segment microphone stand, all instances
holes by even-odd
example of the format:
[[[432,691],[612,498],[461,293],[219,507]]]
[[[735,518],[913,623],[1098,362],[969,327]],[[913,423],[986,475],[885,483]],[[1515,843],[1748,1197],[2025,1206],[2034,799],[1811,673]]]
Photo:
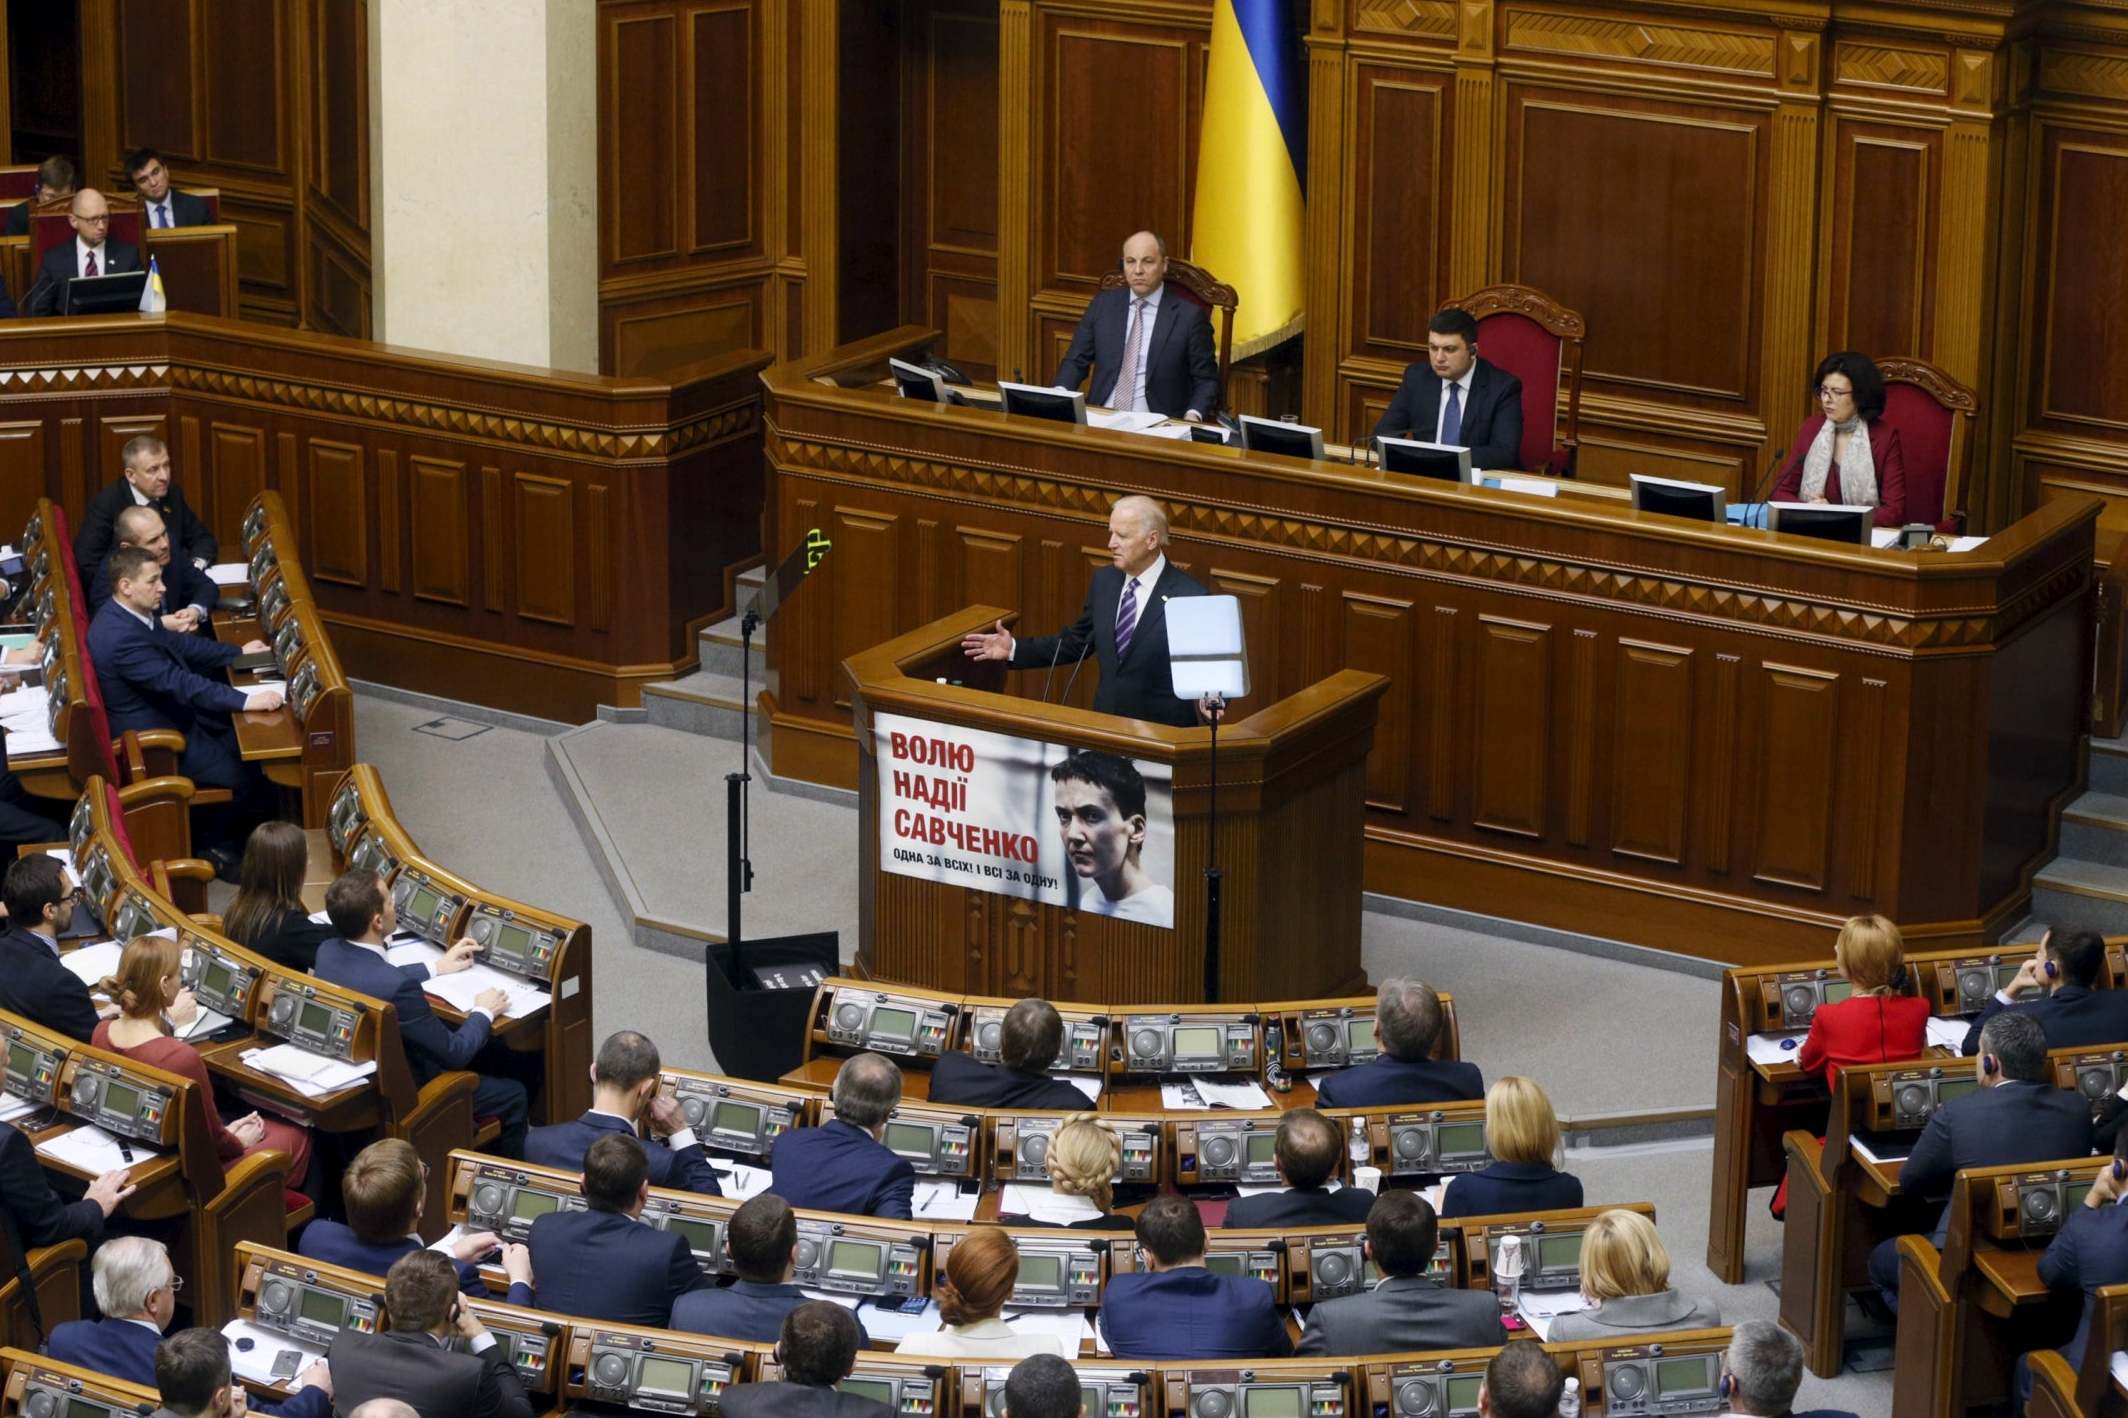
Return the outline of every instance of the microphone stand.
[[[752,888],[753,869],[750,857],[750,820],[749,816],[751,695],[750,690],[751,639],[761,620],[756,608],[750,605],[741,617],[742,655],[742,729],[738,771],[726,774],[727,795],[727,940],[731,949],[731,971],[736,980],[742,980],[742,895]]]
[[[1208,864],[1205,870],[1206,906],[1204,952],[1204,998],[1207,1003],[1217,1003],[1220,997],[1221,908],[1222,872],[1218,864],[1217,751],[1219,724],[1225,705],[1223,695],[1214,694],[1207,697],[1211,735],[1209,801],[1209,841]]]

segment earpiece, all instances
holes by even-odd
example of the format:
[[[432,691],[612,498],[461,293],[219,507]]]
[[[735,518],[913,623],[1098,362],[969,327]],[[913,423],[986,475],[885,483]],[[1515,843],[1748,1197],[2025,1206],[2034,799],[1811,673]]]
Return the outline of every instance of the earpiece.
[[[2128,1180],[2128,1160],[2116,1156],[2112,1163],[2112,1171],[2114,1179],[2117,1183]]]
[[[1981,1064],[1983,1074],[1990,1077],[1994,1076],[1998,1071],[1998,1065],[1996,1059],[1990,1055],[1982,1055]]]
[[[1725,1371],[1720,1377],[1718,1384],[1718,1396],[1725,1401],[1730,1398],[1734,1385],[1733,1377]]]
[[[2050,980],[2058,977],[2058,966],[2056,962],[2050,959],[2044,963],[2044,974]]]

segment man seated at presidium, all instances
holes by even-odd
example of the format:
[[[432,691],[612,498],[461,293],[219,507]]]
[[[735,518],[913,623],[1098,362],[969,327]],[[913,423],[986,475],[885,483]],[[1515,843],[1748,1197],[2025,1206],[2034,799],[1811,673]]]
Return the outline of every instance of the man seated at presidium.
[[[160,154],[153,148],[141,147],[126,154],[124,164],[126,175],[140,198],[144,222],[150,229],[207,225],[213,220],[209,205],[204,198],[173,189],[169,172]]]
[[[85,188],[74,195],[68,218],[76,239],[54,246],[44,254],[33,282],[23,301],[23,315],[35,317],[62,314],[66,307],[66,293],[72,281],[141,270],[143,266],[138,249],[127,242],[108,239],[110,217],[107,199],[95,188]]]
[[[1476,320],[1466,311],[1454,308],[1437,311],[1428,324],[1428,362],[1408,365],[1398,390],[1374,431],[1376,435],[1468,448],[1473,469],[1512,470],[1519,467],[1523,428],[1522,387],[1518,378],[1479,356]]]
[[[33,195],[29,200],[15,205],[10,209],[4,226],[0,226],[0,234],[12,236],[27,236],[30,230],[30,217],[34,208],[44,203],[73,197],[77,189],[78,177],[75,165],[70,158],[54,154],[39,164],[33,186]]]
[[[1163,240],[1153,233],[1142,230],[1125,241],[1122,264],[1127,287],[1097,292],[1080,321],[1053,382],[1057,388],[1077,389],[1091,366],[1095,372],[1088,396],[1092,404],[1117,410],[1151,412],[1195,421],[1215,412],[1218,396],[1219,366],[1208,311],[1192,299],[1166,287],[1167,256]]]
[[[999,1064],[986,1064],[961,1051],[950,1051],[940,1056],[931,1073],[929,1100],[935,1103],[1072,1111],[1091,1110],[1096,1103],[1072,1085],[1047,1074],[1063,1049],[1064,1024],[1055,1007],[1045,1000],[1032,998],[1020,1000],[1006,1012],[999,1031]]]
[[[1438,994],[1421,980],[1394,977],[1384,980],[1377,991],[1376,1034],[1380,1054],[1371,1062],[1326,1073],[1316,1080],[1318,1104],[1323,1107],[1359,1107],[1483,1099],[1486,1092],[1481,1071],[1472,1063],[1431,1058],[1447,1026],[1446,1015]]]
[[[1077,665],[1090,653],[1099,660],[1100,676],[1093,711],[1188,728],[1200,721],[1199,707],[1174,696],[1165,609],[1170,598],[1207,595],[1206,589],[1167,560],[1168,526],[1166,514],[1152,498],[1132,494],[1119,499],[1112,508],[1108,544],[1113,562],[1094,571],[1080,618],[1058,634],[1020,641],[998,621],[992,632],[971,632],[961,643],[968,659],[1007,663],[1012,669],[1054,669],[1059,665]]]

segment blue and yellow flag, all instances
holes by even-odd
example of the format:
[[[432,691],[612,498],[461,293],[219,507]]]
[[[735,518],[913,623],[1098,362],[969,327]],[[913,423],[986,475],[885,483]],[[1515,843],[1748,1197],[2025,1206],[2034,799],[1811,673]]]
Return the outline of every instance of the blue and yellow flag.
[[[1298,333],[1302,327],[1305,141],[1304,67],[1289,0],[1215,0],[1194,202],[1191,259],[1238,291],[1233,357],[1239,359],[1263,351]]]

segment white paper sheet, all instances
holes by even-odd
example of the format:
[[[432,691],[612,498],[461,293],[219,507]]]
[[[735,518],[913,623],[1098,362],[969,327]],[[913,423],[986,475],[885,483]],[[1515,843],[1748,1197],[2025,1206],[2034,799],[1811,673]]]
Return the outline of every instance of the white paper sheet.
[[[1870,1162],[1880,1165],[1888,1165],[1903,1162],[1905,1156],[1890,1157],[1882,1156],[1860,1137],[1851,1135],[1849,1141],[1850,1150]]]
[[[810,1300],[824,1301],[842,1306],[847,1309],[855,1310],[865,1297],[826,1291],[809,1287],[801,1287],[804,1295]]]
[[[933,1334],[942,1329],[943,1319],[935,1302],[927,1301],[922,1311],[915,1313],[904,1313],[897,1307],[884,1307],[868,1301],[858,1307],[856,1313],[860,1324],[874,1346],[896,1343],[915,1336]]]
[[[73,1166],[93,1176],[150,1161],[161,1154],[143,1142],[128,1140],[126,1144],[133,1154],[131,1162],[121,1153],[119,1140],[92,1124],[84,1124],[37,1144],[36,1151],[53,1159]]]
[[[286,1384],[275,1381],[272,1376],[275,1361],[283,1352],[293,1350],[305,1356],[296,1371],[298,1377],[310,1363],[325,1356],[323,1349],[241,1319],[234,1319],[224,1326],[222,1332],[229,1341],[229,1356],[232,1370],[240,1378],[271,1387],[286,1388]],[[249,1339],[253,1342],[248,1350],[239,1346],[238,1339]]]
[[[1536,496],[1557,498],[1559,489],[1556,482],[1548,479],[1486,473],[1481,475],[1486,485],[1496,487],[1501,490]]]
[[[1103,1081],[1100,1075],[1092,1074],[1065,1073],[1052,1076],[1058,1081],[1066,1083],[1082,1092],[1089,1100],[1098,1103],[1103,1087]]]
[[[447,975],[433,974],[435,963],[441,960],[445,952],[427,941],[416,941],[390,947],[385,954],[393,965],[420,963],[430,967],[432,974],[421,984],[425,993],[444,1001],[462,1012],[471,1012],[476,997],[489,988],[502,989],[508,997],[506,1018],[523,1018],[535,1015],[551,1003],[551,994],[520,978],[476,962],[463,971]]]
[[[1524,1291],[1518,1299],[1518,1312],[1540,1340],[1547,1339],[1553,1321],[1560,1315],[1592,1309],[1592,1303],[1575,1290],[1538,1292]]]
[[[249,564],[242,562],[212,564],[205,569],[205,574],[216,586],[248,585]]]
[[[5,725],[7,737],[6,749],[10,761],[57,752],[61,745],[45,725],[37,724],[19,728],[11,723]]]
[[[2111,1356],[2110,1365],[2111,1375],[2116,1383],[2128,1385],[2128,1352],[2117,1351]]]
[[[1143,412],[1088,409],[1087,420],[1090,427],[1136,432],[1143,432],[1166,422],[1168,416],[1155,412]]]
[[[1748,1060],[1763,1065],[1794,1063],[1805,1033],[1799,1032],[1786,1034],[1754,1034],[1747,1036],[1745,1043]]]
[[[186,1040],[212,1035],[233,1022],[232,1017],[201,1005],[195,1018],[191,1023],[176,1030],[176,1037]]]
[[[1193,1080],[1199,1093],[1209,1104],[1243,1110],[1266,1110],[1274,1106],[1272,1098],[1259,1084],[1252,1080],[1238,1082],[1224,1082],[1200,1078]]]
[[[47,849],[45,854],[59,861],[70,876],[74,876],[78,881],[78,872],[73,861],[70,849],[61,847]]]
[[[248,1051],[241,1056],[249,1066],[275,1076],[309,1098],[324,1097],[376,1073],[376,1061],[356,1064],[326,1057],[284,1042],[267,1048]]]
[[[1052,1335],[1063,1341],[1069,1354],[1077,1356],[1092,1326],[1086,1314],[1078,1310],[1052,1311],[1054,1310],[1007,1309],[1002,1315],[1015,1332],[1024,1335]]]
[[[973,1193],[963,1194],[957,1181],[920,1178],[916,1183],[912,1203],[913,1216],[917,1219],[948,1221],[973,1221],[979,1197]]]
[[[0,1122],[12,1122],[37,1111],[41,1105],[24,1098],[9,1094],[0,1094]]]
[[[1001,1214],[1028,1217],[1048,1224],[1065,1225],[1099,1216],[1099,1208],[1085,1198],[1058,1194],[1045,1187],[1018,1183],[1007,1183],[1001,1191],[999,1209]]]
[[[1964,1038],[1970,1026],[1964,1019],[1933,1017],[1926,1024],[1926,1039],[1929,1044],[1947,1049],[1954,1053],[1961,1051]]]
[[[1900,538],[1902,529],[1895,527],[1872,527],[1870,534],[1871,544],[1874,549],[1889,549],[1897,545]]]
[[[111,940],[79,947],[63,953],[59,959],[63,967],[93,989],[100,981],[116,972],[124,947],[124,942]]]
[[[1985,544],[1989,538],[1983,536],[1960,536],[1952,539],[1948,550],[1953,553],[1959,553],[1970,552]]]
[[[313,923],[323,925],[330,925],[331,921],[327,912],[322,909],[309,915],[307,919]]]
[[[1163,1111],[1209,1111],[1212,1105],[1204,1099],[1189,1080],[1178,1082],[1163,1082],[1160,1087]]]

